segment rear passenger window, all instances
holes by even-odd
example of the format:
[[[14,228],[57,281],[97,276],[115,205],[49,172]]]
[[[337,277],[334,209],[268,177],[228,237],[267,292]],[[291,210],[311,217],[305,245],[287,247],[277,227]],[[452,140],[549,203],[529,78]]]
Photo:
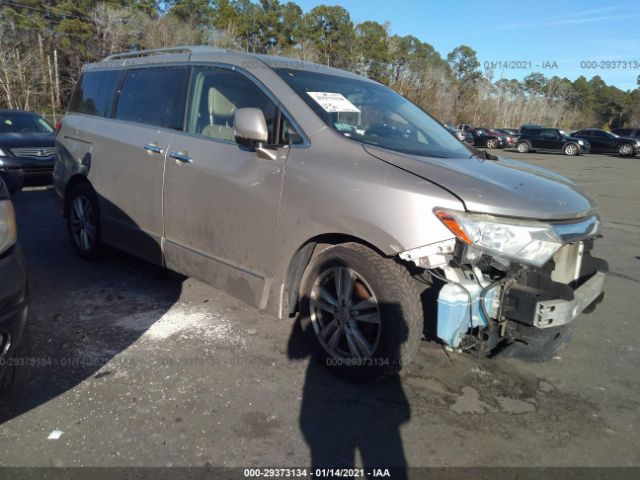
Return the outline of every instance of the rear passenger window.
[[[537,129],[529,129],[531,130],[526,130],[525,133],[531,136],[538,136],[541,134],[541,130]]]
[[[235,112],[240,108],[254,107],[259,108],[263,111],[269,132],[269,143],[274,143],[276,125],[277,121],[277,107],[267,94],[248,78],[237,72],[228,69],[218,68],[199,67],[194,69],[191,82],[191,95],[186,130],[191,133],[228,141],[234,141],[233,124]]]
[[[186,79],[188,71],[187,67],[161,67],[159,68],[146,68],[132,69],[125,71],[125,80],[119,95],[115,118],[128,121],[166,128],[181,130],[183,126],[186,91]]]
[[[110,117],[115,92],[120,82],[123,72],[120,70],[107,70],[105,71],[91,71],[83,73],[74,92],[69,105],[69,111],[77,113],[106,117]]]

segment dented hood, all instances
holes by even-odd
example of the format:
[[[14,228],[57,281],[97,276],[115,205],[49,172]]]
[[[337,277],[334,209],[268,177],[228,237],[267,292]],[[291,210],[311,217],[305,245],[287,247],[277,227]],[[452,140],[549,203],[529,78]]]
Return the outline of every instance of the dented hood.
[[[449,191],[463,202],[468,211],[486,213],[496,215],[545,220],[564,220],[584,217],[595,212],[596,206],[592,198],[570,180],[551,171],[521,162],[503,158],[488,160],[473,158],[448,159],[427,157],[400,153],[369,145],[363,145],[364,149],[371,155],[431,182]]]

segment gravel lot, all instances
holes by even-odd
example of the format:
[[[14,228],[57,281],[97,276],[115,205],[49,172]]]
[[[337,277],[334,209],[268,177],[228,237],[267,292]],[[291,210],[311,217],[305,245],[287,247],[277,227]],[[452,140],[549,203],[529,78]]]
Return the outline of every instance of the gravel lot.
[[[53,190],[39,189],[24,191],[15,198],[21,240],[26,252],[32,292],[29,344],[34,365],[26,373],[22,386],[0,400],[0,466],[205,466],[309,466],[313,454],[315,462],[336,465],[362,464],[428,466],[532,465],[539,466],[640,466],[640,440],[640,341],[638,292],[640,285],[640,158],[593,155],[580,157],[496,152],[544,166],[571,177],[590,192],[600,204],[605,238],[598,243],[595,254],[608,260],[611,271],[606,283],[607,298],[596,312],[577,318],[573,341],[552,362],[530,365],[514,360],[480,360],[470,355],[447,354],[437,345],[425,342],[408,375],[371,386],[354,386],[332,377],[309,359],[309,354],[292,323],[275,319],[197,281],[170,273],[116,251],[97,263],[85,263],[72,253],[63,222],[56,213]],[[47,439],[54,430],[63,432],[58,440]]]

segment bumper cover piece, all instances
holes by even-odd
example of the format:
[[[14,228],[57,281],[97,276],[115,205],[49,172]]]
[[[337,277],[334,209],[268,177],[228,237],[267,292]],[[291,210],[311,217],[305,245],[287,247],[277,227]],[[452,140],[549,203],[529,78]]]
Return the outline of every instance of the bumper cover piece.
[[[596,274],[574,291],[574,299],[569,301],[560,299],[546,300],[537,302],[536,307],[536,312],[534,320],[534,326],[541,328],[555,327],[569,323],[579,314],[595,301],[602,294],[605,275],[602,271]]]

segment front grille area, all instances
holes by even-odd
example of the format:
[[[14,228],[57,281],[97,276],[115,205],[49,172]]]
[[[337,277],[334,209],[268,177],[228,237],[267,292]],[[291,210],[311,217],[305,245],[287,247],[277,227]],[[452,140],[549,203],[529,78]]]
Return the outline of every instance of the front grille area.
[[[53,166],[49,166],[45,167],[28,167],[22,168],[22,170],[25,175],[32,176],[44,175],[51,174],[53,171]]]
[[[54,155],[55,151],[55,147],[30,147],[26,148],[14,148],[10,150],[15,156],[20,157],[48,157]]]

